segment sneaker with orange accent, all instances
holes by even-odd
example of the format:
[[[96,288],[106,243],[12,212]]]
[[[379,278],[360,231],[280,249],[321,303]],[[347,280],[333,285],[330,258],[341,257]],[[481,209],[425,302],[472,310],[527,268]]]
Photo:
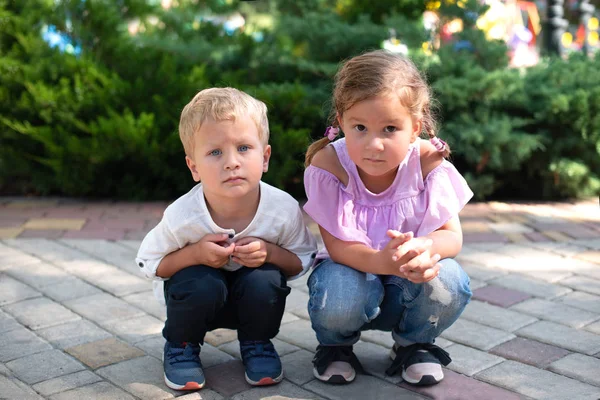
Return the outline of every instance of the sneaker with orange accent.
[[[200,351],[200,345],[191,343],[177,343],[166,341],[164,348],[163,356],[164,376],[164,381],[169,388],[176,390],[197,390],[202,388],[205,383],[205,379],[199,355]]]
[[[279,356],[270,340],[264,341],[240,341],[240,350],[243,363],[245,367],[245,379],[250,385],[257,386],[261,386],[272,385],[280,382],[283,378],[283,371],[281,362]]]

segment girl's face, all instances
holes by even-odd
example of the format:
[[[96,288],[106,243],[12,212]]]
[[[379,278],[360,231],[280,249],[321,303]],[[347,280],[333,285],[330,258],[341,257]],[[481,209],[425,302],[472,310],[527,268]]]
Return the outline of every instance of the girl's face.
[[[389,187],[395,178],[397,168],[407,154],[410,144],[415,141],[421,130],[420,122],[415,122],[406,107],[401,104],[399,97],[395,94],[374,97],[357,103],[344,112],[343,116],[338,116],[338,121],[346,138],[346,144],[350,158],[356,164],[360,177],[367,188],[376,193],[381,192]]]

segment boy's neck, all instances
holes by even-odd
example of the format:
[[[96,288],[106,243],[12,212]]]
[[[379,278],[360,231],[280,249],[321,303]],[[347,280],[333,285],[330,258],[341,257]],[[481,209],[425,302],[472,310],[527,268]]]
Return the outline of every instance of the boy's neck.
[[[260,186],[255,190],[240,198],[227,198],[217,197],[213,198],[209,192],[204,194],[207,207],[213,221],[222,228],[227,229],[232,229],[237,233],[245,229],[253,219],[257,211],[260,200]]]

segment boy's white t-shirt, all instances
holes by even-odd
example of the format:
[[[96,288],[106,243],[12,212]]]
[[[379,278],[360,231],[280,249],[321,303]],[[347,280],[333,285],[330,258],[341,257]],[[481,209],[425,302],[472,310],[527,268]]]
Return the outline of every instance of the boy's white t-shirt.
[[[232,229],[225,229],[217,225],[212,219],[207,207],[201,182],[168,206],[159,224],[148,233],[141,244],[137,254],[136,262],[146,277],[153,280],[154,296],[164,305],[163,281],[167,279],[156,276],[156,271],[162,259],[167,255],[187,245],[198,241],[207,234],[217,233],[234,234],[233,238],[226,241],[234,242],[244,237],[256,237],[279,246],[297,255],[303,266],[302,272],[288,280],[296,279],[306,273],[312,265],[317,252],[317,245],[315,239],[306,227],[301,210],[297,201],[287,193],[261,181],[260,186],[260,200],[255,216],[247,227],[242,232],[236,232]],[[230,260],[222,269],[229,271],[235,271],[243,266]]]

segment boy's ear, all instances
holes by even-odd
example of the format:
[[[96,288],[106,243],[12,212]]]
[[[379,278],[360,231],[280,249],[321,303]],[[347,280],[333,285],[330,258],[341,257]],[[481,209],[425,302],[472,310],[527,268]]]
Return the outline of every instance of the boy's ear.
[[[270,145],[266,145],[264,149],[263,156],[263,173],[266,173],[268,170],[269,162],[271,154],[271,147]]]
[[[197,167],[194,161],[188,156],[185,157],[186,163],[188,167],[191,172],[193,179],[196,182],[200,182],[201,180],[200,174],[197,169]]]

